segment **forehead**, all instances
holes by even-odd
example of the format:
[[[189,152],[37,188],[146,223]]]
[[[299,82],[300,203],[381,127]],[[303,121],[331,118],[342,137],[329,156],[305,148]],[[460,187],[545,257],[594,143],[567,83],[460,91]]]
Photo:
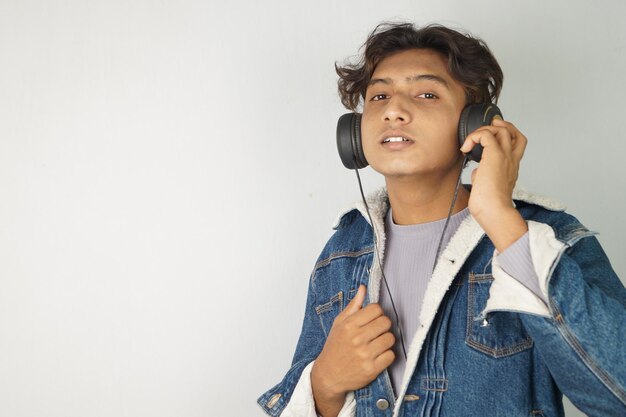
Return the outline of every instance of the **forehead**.
[[[391,54],[380,61],[373,72],[371,79],[373,81],[377,79],[386,79],[392,82],[409,81],[417,75],[427,74],[434,75],[443,79],[449,84],[460,84],[454,80],[448,72],[446,58],[440,53],[430,49],[410,49]]]

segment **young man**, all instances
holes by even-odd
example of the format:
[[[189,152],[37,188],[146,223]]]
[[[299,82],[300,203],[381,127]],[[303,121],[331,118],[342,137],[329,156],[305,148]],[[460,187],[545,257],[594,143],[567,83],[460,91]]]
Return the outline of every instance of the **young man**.
[[[563,416],[562,392],[585,413],[596,416],[626,415],[626,350],[623,345],[626,328],[626,293],[593,234],[551,200],[513,191],[527,138],[511,123],[499,119],[470,133],[461,147],[457,138],[460,115],[467,104],[496,101],[502,86],[502,72],[484,42],[439,25],[416,29],[411,24],[381,25],[368,37],[362,62],[337,69],[342,102],[353,111],[362,102],[361,144],[368,163],[385,177],[386,187],[368,198],[371,223],[364,203],[342,215],[311,276],[303,326],[291,368],[284,380],[259,398],[259,404],[271,416]],[[453,199],[465,156],[477,143],[484,148],[479,167],[472,172],[472,188],[459,187],[457,199]],[[440,237],[444,250],[438,254]]]

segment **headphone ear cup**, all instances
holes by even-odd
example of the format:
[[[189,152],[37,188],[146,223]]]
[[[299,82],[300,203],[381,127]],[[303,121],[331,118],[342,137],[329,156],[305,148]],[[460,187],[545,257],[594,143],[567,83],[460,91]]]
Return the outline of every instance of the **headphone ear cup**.
[[[473,105],[467,105],[463,110],[460,117],[459,121],[458,130],[458,135],[459,147],[463,145],[468,134],[467,127],[468,115],[471,110]]]
[[[459,146],[462,146],[468,135],[477,129],[482,126],[491,125],[494,118],[503,118],[500,110],[494,103],[479,103],[475,104],[471,104],[465,107],[462,112],[459,120],[458,133]],[[483,148],[480,144],[476,144],[472,149],[468,155],[469,160],[480,162],[482,155]]]
[[[348,113],[341,116],[338,121],[337,128],[337,146],[340,158],[345,167],[349,169],[359,169],[368,166],[362,147],[361,136],[361,114],[357,113]]]

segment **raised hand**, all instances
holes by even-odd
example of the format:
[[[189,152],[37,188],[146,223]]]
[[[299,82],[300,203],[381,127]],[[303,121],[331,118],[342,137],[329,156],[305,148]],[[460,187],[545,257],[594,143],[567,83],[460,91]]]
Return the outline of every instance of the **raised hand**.
[[[311,375],[312,386],[317,410],[324,417],[335,417],[341,409],[347,392],[366,386],[394,361],[395,357],[392,348],[395,342],[395,337],[390,331],[393,322],[384,313],[379,304],[372,304],[362,307],[367,289],[362,284],[353,299],[336,318],[321,353],[315,361]]]
[[[512,194],[518,177],[519,167],[527,142],[526,137],[510,122],[494,119],[491,126],[484,126],[469,134],[460,150],[465,153],[469,152],[475,144],[481,144],[484,148],[480,164],[472,173],[472,189],[468,205],[469,211],[485,231],[500,253],[517,240],[528,230],[525,221],[512,205]]]

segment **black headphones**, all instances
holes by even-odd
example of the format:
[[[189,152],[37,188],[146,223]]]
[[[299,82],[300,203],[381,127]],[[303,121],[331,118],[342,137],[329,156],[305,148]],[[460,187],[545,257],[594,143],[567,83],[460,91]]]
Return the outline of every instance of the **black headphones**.
[[[368,164],[362,148],[361,137],[361,113],[348,113],[341,116],[338,121],[337,128],[337,146],[340,157],[345,167],[349,169],[356,169],[365,168]],[[468,134],[482,126],[490,125],[494,118],[503,118],[500,110],[494,103],[479,103],[466,106],[463,110],[460,116],[458,130],[458,135],[459,147],[463,144]],[[468,155],[468,159],[479,162],[482,156],[482,145],[476,144]]]

